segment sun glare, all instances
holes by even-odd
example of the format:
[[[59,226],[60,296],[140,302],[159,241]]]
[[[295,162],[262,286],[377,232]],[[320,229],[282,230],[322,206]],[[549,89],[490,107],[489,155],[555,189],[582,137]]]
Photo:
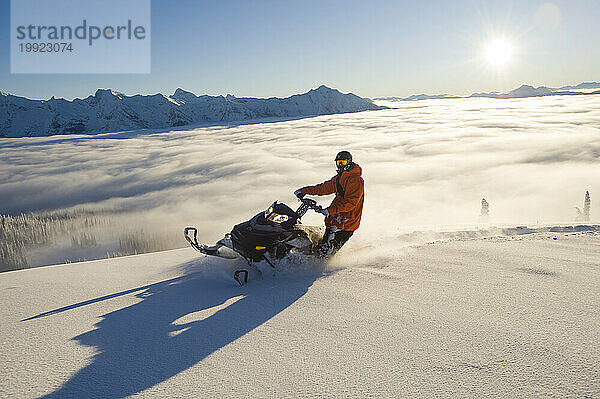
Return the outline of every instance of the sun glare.
[[[484,52],[484,56],[486,60],[491,66],[496,67],[504,67],[510,60],[513,52],[512,47],[510,43],[504,40],[494,40],[488,44],[485,48]]]

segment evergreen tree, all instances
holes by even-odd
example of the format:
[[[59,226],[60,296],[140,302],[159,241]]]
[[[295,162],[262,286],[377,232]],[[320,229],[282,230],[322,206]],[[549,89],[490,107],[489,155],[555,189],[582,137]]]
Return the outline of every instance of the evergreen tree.
[[[481,202],[481,211],[480,216],[489,216],[489,204],[484,197]]]
[[[583,213],[582,217],[584,221],[589,221],[590,219],[590,211],[591,201],[589,193],[589,191],[586,191],[585,196],[584,202]]]

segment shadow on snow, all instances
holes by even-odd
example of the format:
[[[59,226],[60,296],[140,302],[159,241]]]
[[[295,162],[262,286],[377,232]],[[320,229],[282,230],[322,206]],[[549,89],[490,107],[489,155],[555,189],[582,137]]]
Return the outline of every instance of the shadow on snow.
[[[23,321],[54,315],[83,306],[136,292],[140,302],[103,315],[95,329],[72,338],[80,344],[95,347],[98,351],[91,363],[77,372],[60,388],[43,398],[88,397],[122,398],[148,389],[193,366],[212,353],[246,334],[281,312],[305,294],[308,289],[321,274],[317,273],[294,275],[290,278],[257,280],[244,287],[240,287],[228,282],[206,279],[203,273],[198,272],[78,303],[34,316]],[[204,310],[208,311],[208,316],[181,324],[172,324],[179,318]],[[194,265],[194,261],[184,265],[189,271]],[[209,309],[219,307],[213,315]]]

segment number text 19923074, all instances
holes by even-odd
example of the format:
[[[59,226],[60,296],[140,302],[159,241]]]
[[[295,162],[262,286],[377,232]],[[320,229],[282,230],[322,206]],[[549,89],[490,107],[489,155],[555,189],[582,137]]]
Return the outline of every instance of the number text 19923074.
[[[67,42],[59,43],[35,43],[37,42],[32,43],[26,42],[28,43],[19,43],[20,52],[50,53],[71,52],[73,51],[72,43],[65,43]]]

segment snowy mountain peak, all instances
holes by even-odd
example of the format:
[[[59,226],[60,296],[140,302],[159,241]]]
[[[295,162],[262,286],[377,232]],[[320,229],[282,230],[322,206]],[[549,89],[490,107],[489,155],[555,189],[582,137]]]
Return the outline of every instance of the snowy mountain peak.
[[[432,95],[420,94],[407,97],[381,97],[375,98],[375,100],[396,101],[407,101],[433,99],[450,99],[459,98],[480,97],[506,99],[547,96],[560,95],[589,95],[600,94],[600,90],[591,92],[571,91],[569,90],[581,90],[600,89],[600,82],[584,82],[579,84],[570,86],[563,86],[557,89],[545,86],[536,87],[532,85],[524,84],[517,88],[505,93],[497,91],[485,92],[476,92],[467,97],[444,94]]]
[[[508,93],[508,96],[515,97],[529,97],[549,95],[552,94],[552,90],[546,87],[542,86],[536,88],[530,85],[523,85],[518,88],[513,90]]]
[[[440,94],[430,95],[422,93],[423,94],[418,94],[405,97],[383,97],[375,98],[375,100],[394,101],[415,101],[422,100],[437,99],[441,99],[460,98],[456,96],[452,96],[448,94]]]
[[[191,92],[184,90],[181,88],[177,88],[171,97],[172,98],[176,100],[188,100],[188,101],[197,97],[196,95]]]
[[[576,89],[574,90],[583,89],[599,89],[600,87],[600,82],[597,82],[594,81],[590,82],[583,82],[579,84],[575,85],[571,85],[565,86],[560,87],[559,90],[571,90]]]
[[[309,92],[326,93],[340,93],[337,89],[333,89],[328,87],[324,85],[320,85],[318,88],[314,89],[313,89]]]
[[[115,97],[121,99],[126,96],[122,93],[115,91],[111,89],[97,89],[94,95],[97,99],[106,98],[110,98]]]
[[[472,97],[477,97],[500,98],[508,99],[511,98],[518,98],[535,97],[552,95],[559,94],[574,94],[572,93],[562,92],[558,92],[550,88],[543,86],[535,87],[531,85],[526,85],[524,84],[519,87],[506,93],[493,92],[485,93],[474,93],[469,96]]]
[[[262,118],[311,116],[382,109],[370,100],[350,93],[344,94],[323,85],[306,93],[294,95],[286,98],[238,98],[230,94],[226,96],[197,96],[192,93],[179,88],[170,97],[162,94],[129,96],[110,89],[98,89],[92,97],[70,101],[62,99],[34,100],[8,95],[2,97],[2,105],[6,112],[0,113],[0,137],[43,136],[57,134],[89,134],[153,128],[170,128],[198,123],[239,121]]]

